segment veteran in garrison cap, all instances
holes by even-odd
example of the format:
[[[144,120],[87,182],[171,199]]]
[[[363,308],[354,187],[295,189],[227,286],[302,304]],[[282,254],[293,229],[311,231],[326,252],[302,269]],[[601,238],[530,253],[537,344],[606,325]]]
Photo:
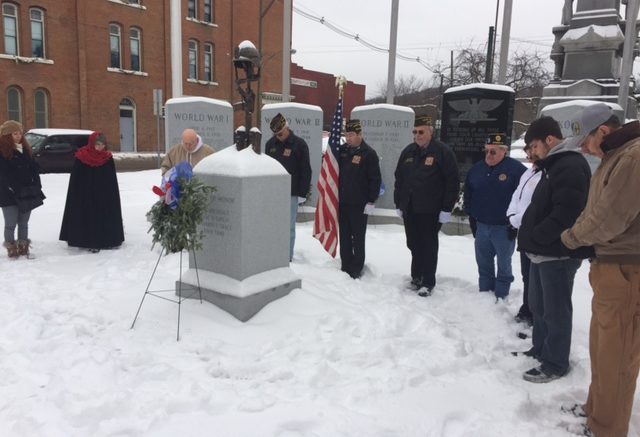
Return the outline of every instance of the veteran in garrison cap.
[[[290,128],[285,117],[280,112],[271,119],[270,128],[273,135],[265,144],[265,153],[279,162],[291,176],[290,200],[290,262],[293,258],[296,233],[295,229],[298,206],[305,201],[310,189],[312,171],[310,166],[309,149],[305,140],[297,136]]]
[[[403,219],[407,244],[412,256],[410,288],[418,292],[420,296],[425,297],[431,294],[436,284],[436,273],[438,258],[438,234],[442,225],[450,220],[452,211],[457,200],[460,188],[458,168],[455,156],[449,146],[433,138],[434,130],[431,117],[426,115],[415,116],[413,131],[414,141],[405,147],[400,155],[395,172],[394,201],[399,216]]]
[[[372,213],[375,208],[375,202],[379,195],[381,180],[381,174],[378,155],[363,139],[361,121],[356,119],[346,121],[345,130],[346,144],[341,147],[340,157],[339,198],[339,222],[341,269],[355,279],[359,278],[362,274],[365,260],[365,240],[368,215]]]
[[[479,276],[479,291],[494,293],[497,300],[504,299],[508,296],[513,279],[511,258],[515,249],[515,236],[511,232],[507,212],[512,196],[519,184],[520,179],[526,168],[523,164],[507,155],[509,139],[505,133],[493,133],[487,136],[484,147],[485,158],[473,165],[467,174],[464,189],[464,209],[468,216],[475,239],[475,253]]]

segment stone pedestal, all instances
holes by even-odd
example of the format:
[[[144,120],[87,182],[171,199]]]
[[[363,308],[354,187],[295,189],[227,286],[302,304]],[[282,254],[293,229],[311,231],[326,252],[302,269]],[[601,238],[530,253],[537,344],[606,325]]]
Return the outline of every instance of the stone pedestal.
[[[297,136],[305,140],[309,148],[310,162],[312,171],[310,195],[304,205],[315,208],[318,197],[317,183],[320,172],[322,160],[322,134],[323,112],[319,106],[296,103],[279,103],[275,104],[268,104],[263,106],[261,112],[262,151],[266,153],[265,144],[273,136],[269,127],[271,120],[276,114],[280,113],[286,118],[290,128]]]
[[[167,100],[165,104],[165,146],[167,151],[174,145],[180,143],[183,130],[189,128],[194,129],[201,137],[204,143],[209,145],[215,149],[220,150],[233,142],[233,110],[231,104],[225,101],[202,97],[180,97]]]
[[[376,202],[376,208],[395,210],[393,195],[395,180],[394,174],[401,151],[414,140],[412,133],[415,115],[413,110],[407,107],[388,104],[372,104],[353,108],[350,118],[361,120],[363,139],[368,144],[376,151],[380,159],[380,166],[385,192]],[[379,215],[374,212],[374,216]]]
[[[286,295],[293,289],[301,287],[301,281],[289,267],[289,240],[290,176],[278,162],[263,154],[258,156],[251,147],[238,152],[233,145],[204,159],[194,169],[194,175],[207,184],[216,188],[209,208],[201,226],[205,233],[202,250],[196,252],[198,272],[204,299],[228,312],[241,321],[247,321],[270,302]],[[183,277],[183,283],[197,287],[194,259],[189,260],[189,269]]]
[[[511,144],[511,137],[515,99],[515,91],[508,86],[479,83],[450,88],[444,93],[442,108],[442,119],[441,140],[450,146],[456,155],[461,181],[465,181],[466,173],[474,163],[484,158],[483,149],[489,134],[505,133],[507,137],[506,144]]]

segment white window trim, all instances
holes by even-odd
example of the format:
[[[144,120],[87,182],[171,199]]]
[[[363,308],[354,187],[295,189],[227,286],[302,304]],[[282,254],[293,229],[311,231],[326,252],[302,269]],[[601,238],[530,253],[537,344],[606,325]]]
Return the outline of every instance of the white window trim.
[[[187,16],[185,19],[188,21],[203,25],[210,27],[216,28],[220,27],[217,24],[213,23],[207,22],[193,18]]]
[[[45,56],[46,57],[41,59],[46,59],[47,51],[45,35],[45,19],[46,15],[44,10],[38,7],[33,7],[29,8],[29,21],[30,25],[34,20],[31,17],[31,12],[34,10],[40,11],[42,18],[40,21],[35,21],[41,23],[42,29],[42,51]]]
[[[20,11],[17,5],[12,3],[7,3],[8,5],[13,7],[15,15],[11,16],[15,21],[15,26],[16,34],[15,38],[16,42],[16,49],[17,55],[6,54],[7,56],[20,57],[21,52],[20,47],[21,42],[20,39]],[[3,7],[5,4],[3,1],[0,5],[0,15],[3,20],[3,37],[5,36],[4,31],[4,16],[5,18]]]
[[[138,61],[140,70],[132,70],[135,71],[143,71],[142,59],[142,30],[137,27],[131,27],[129,30],[129,40],[130,58],[129,62],[132,63],[131,57],[133,56],[131,48],[131,42],[135,40],[138,44]],[[135,30],[137,33],[137,38],[131,38],[131,30]]]
[[[14,55],[0,54],[0,59],[3,59],[15,61],[17,63],[26,63],[47,64],[54,64],[54,61],[50,59],[33,57],[16,56]]]
[[[218,86],[219,84],[218,82],[212,81],[198,80],[189,78],[188,77],[187,82],[201,85],[212,86]]]
[[[142,76],[147,77],[148,73],[143,71],[139,71],[123,69],[119,68],[108,67],[107,70],[108,72],[126,74],[138,76]]]
[[[114,3],[125,6],[131,7],[137,9],[146,10],[147,8],[146,6],[137,4],[132,4],[125,2],[121,0],[108,0],[109,2]]]

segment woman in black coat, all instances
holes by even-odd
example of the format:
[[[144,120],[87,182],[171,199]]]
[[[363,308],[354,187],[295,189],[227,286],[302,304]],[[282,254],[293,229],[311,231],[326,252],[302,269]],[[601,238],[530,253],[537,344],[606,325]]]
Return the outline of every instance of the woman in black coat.
[[[10,120],[0,125],[0,204],[4,218],[4,246],[7,250],[9,258],[16,258],[22,255],[29,257],[29,251],[30,241],[28,237],[28,224],[32,209],[42,204],[45,197],[42,193],[38,167],[32,156],[32,149],[24,137],[22,125],[18,122]],[[16,226],[18,230],[18,240],[15,239]]]
[[[107,144],[105,136],[99,132],[93,132],[89,138],[89,144],[78,150],[70,176],[66,202],[60,235],[60,240],[67,241],[68,245],[82,248],[86,248],[95,253],[102,249],[119,247],[124,239],[119,190],[114,161],[111,153],[107,149]]]

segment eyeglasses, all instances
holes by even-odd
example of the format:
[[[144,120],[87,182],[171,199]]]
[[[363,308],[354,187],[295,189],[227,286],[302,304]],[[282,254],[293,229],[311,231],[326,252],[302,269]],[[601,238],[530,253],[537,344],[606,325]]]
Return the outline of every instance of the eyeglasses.
[[[413,135],[420,134],[418,135],[422,135],[427,131],[423,130],[415,130],[415,129],[412,131]]]
[[[498,151],[494,149],[484,149],[484,153],[493,156],[497,155]]]

